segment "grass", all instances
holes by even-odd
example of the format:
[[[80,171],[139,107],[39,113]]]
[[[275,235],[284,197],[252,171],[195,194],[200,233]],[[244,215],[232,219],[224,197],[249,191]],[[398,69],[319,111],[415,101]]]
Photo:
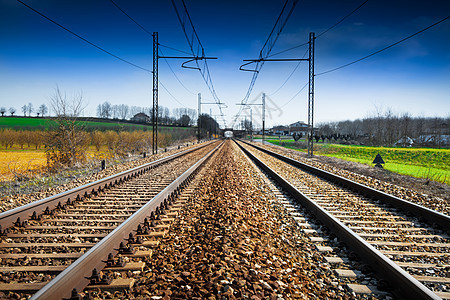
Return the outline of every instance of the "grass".
[[[315,143],[315,153],[317,154],[365,164],[373,166],[372,161],[379,152],[385,162],[384,168],[393,172],[418,178],[423,178],[432,180],[450,185],[450,149],[412,148],[402,148],[374,147],[347,145]],[[297,149],[294,145],[294,140],[281,140],[285,147],[302,151],[302,149]],[[268,142],[279,145],[279,139],[272,139]]]
[[[29,130],[44,130],[56,126],[56,122],[50,118],[24,117],[0,117],[0,129]],[[107,130],[126,131],[141,130],[151,130],[153,126],[149,125],[137,124],[122,122],[115,120],[111,120],[111,122],[97,121],[86,121],[84,120],[79,122],[84,126],[87,131],[100,130],[104,131]],[[162,132],[166,131],[191,130],[193,128],[178,127],[158,126]]]

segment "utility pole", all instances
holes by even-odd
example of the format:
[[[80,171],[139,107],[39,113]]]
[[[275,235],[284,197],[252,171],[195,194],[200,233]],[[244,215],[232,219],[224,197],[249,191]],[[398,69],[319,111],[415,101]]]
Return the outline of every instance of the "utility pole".
[[[252,109],[250,106],[250,122],[251,138],[251,142],[253,142],[253,132],[252,117]]]
[[[211,141],[212,129],[212,123],[211,125],[212,121],[212,110],[210,107],[210,112],[209,114],[210,118],[210,122],[208,123],[210,123],[209,138]]]
[[[262,145],[264,145],[265,139],[265,93],[262,93]]]
[[[196,67],[192,67],[185,65],[194,61],[212,59],[218,59],[215,57],[205,57],[203,52],[201,57],[197,56],[159,56],[159,51],[158,32],[153,32],[153,115],[152,113],[153,121],[153,134],[152,139],[153,145],[152,150],[153,154],[157,154],[158,132],[158,71],[158,62],[159,58],[172,59],[188,59],[181,66],[184,68],[200,70],[200,68]]]
[[[218,106],[227,108],[227,105],[223,104],[225,103],[208,102],[201,102],[201,95],[202,94],[198,93],[198,110],[200,115],[201,113],[201,105],[218,105]],[[212,117],[212,111],[210,108],[210,117]],[[209,137],[211,137],[211,132],[210,132]],[[210,125],[210,131],[212,127]],[[221,115],[219,116],[223,116],[225,115]],[[206,124],[205,124],[206,126],[208,125]]]
[[[197,121],[198,129],[198,143],[200,143],[201,137],[201,93],[198,93],[198,123]]]
[[[262,103],[260,104],[253,103],[251,104],[245,104],[239,103],[235,105],[241,105],[246,107],[244,108],[250,108],[251,122],[252,138],[252,142],[253,140],[253,136],[252,117],[252,110],[251,106],[262,106],[262,113],[261,118],[263,126],[263,141],[264,139],[265,118],[265,93],[263,93],[262,96]],[[238,116],[239,115],[236,115],[236,121]]]
[[[315,35],[312,31],[309,36],[309,78],[308,101],[308,124],[310,131],[308,141],[308,157],[313,158],[313,151],[314,129],[314,72],[314,61]]]
[[[153,123],[152,130],[153,128],[152,139],[152,154],[157,154],[158,148],[158,61],[159,57],[158,53],[159,49],[158,38],[158,32],[153,32],[153,104],[152,119]]]
[[[264,58],[244,60],[243,61],[247,62],[240,66],[240,70],[244,71],[259,72],[259,70],[244,69],[243,67],[253,63],[265,62],[270,61],[274,62],[276,61],[281,62],[304,61],[309,61],[309,81],[308,104],[308,124],[309,128],[308,149],[308,157],[313,157],[313,147],[314,123],[313,121],[314,109],[314,63],[315,33],[310,31],[309,40],[309,59],[291,59],[287,58],[283,59],[270,59]],[[264,142],[264,119],[263,121],[263,144]],[[265,102],[265,95],[263,92],[263,103]],[[265,106],[263,105],[263,112]]]

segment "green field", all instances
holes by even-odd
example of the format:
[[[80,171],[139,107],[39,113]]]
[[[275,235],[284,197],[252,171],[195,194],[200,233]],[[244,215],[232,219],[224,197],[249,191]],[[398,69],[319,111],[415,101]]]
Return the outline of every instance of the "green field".
[[[0,117],[0,129],[28,130],[45,130],[56,126],[56,122],[50,118],[24,117]],[[128,123],[118,121],[114,122],[93,121],[81,120],[80,124],[85,127],[85,130],[90,131],[99,130],[103,131],[110,130],[121,131],[148,130],[152,130],[152,126],[148,125]],[[159,126],[160,129],[167,132],[175,130],[195,130],[190,128]]]
[[[329,156],[373,166],[372,161],[379,152],[385,162],[384,169],[400,174],[407,175],[419,178],[426,178],[450,185],[450,149],[412,148],[399,148],[377,147],[357,146],[333,144],[327,144],[317,143],[314,148],[317,155]],[[304,149],[296,149],[294,146],[294,140],[282,140],[283,146],[301,151],[307,151]],[[268,141],[274,144],[280,145],[279,139],[270,139]]]

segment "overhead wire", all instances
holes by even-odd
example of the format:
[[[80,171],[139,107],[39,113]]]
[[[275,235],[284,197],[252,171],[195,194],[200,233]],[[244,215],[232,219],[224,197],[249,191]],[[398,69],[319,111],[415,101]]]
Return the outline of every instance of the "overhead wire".
[[[132,66],[147,72],[152,73],[152,71],[133,63],[118,56],[93,43],[64,26],[55,21],[49,17],[40,12],[29,5],[20,0],[16,0],[20,3],[34,12],[66,31],[94,47],[103,52],[119,60]]]
[[[366,0],[362,3],[352,11],[345,16],[340,20],[330,27],[319,34],[318,34],[316,38],[318,38],[326,33],[341,23],[350,16],[357,11],[369,1],[370,0]]]
[[[315,74],[315,76],[318,76],[333,72],[338,70],[349,66],[366,59],[380,53],[401,43],[435,26],[449,19],[450,15],[440,20],[425,28],[418,31],[413,34],[406,37],[398,41],[372,53],[361,58],[336,68],[331,69],[326,71]]]
[[[223,120],[224,116],[221,105],[222,105],[221,101],[216,92],[211,76],[208,65],[207,60],[205,56],[205,50],[200,40],[191,18],[184,0],[180,0],[183,8],[183,12],[180,12],[175,1],[176,0],[171,0],[173,6],[187,41],[191,50],[191,54],[196,58],[194,59],[202,77],[219,109],[219,110]],[[203,66],[201,67],[198,60],[203,60]],[[186,23],[186,18],[189,25],[187,29]]]
[[[126,16],[134,23],[146,33],[153,38],[153,34],[150,32],[143,26],[134,19],[128,14],[118,5],[112,0],[109,1]],[[176,79],[185,90],[194,95],[196,94],[192,92],[184,85],[176,74],[173,70],[166,58],[164,57],[165,62]],[[167,48],[178,51],[183,52],[183,51],[173,48],[165,46]],[[158,50],[162,53],[163,53],[161,49]]]
[[[302,62],[303,61],[299,61],[294,69],[283,83],[276,91],[270,94],[269,95],[269,96],[273,96],[275,94],[284,87],[284,86],[289,80],[293,75],[298,68]],[[307,54],[309,49],[307,49],[302,57],[303,60]]]
[[[166,92],[177,102],[185,108],[187,108],[184,104],[177,99],[165,86],[162,82],[158,79],[159,84],[163,87]]]
[[[331,30],[353,14],[366,4],[369,0],[366,0],[358,6],[356,8],[346,15],[333,25],[316,36],[316,38],[318,38],[326,33]],[[267,57],[271,57],[290,51],[299,48],[303,46],[308,45],[308,42],[306,42],[299,45],[280,51],[269,56]]]
[[[266,41],[260,51],[258,60],[256,60],[256,65],[254,70],[246,70],[249,71],[253,71],[254,73],[246,93],[244,97],[241,101],[241,105],[242,105],[237,114],[239,117],[245,105],[248,101],[254,87],[256,80],[261,69],[264,64],[264,59],[268,58],[278,38],[286,24],[299,0],[286,0],[280,13]],[[231,126],[232,128],[235,122],[234,120]]]
[[[269,55],[267,58],[275,56],[292,50],[295,49],[296,49],[309,44],[309,42],[305,42],[305,43],[295,46],[292,47],[281,51],[273,54]]]
[[[177,80],[184,89],[188,92],[193,95],[197,95],[196,94],[188,89],[181,81],[174,71],[170,65],[168,61],[164,56],[164,54],[160,48],[159,50],[162,55],[164,60],[172,73]]]
[[[188,54],[186,55],[191,55],[191,53],[186,51],[181,50],[171,47],[163,45],[159,43],[159,46],[162,47],[176,51],[177,51],[181,53]]]
[[[129,15],[120,7],[112,0],[110,0],[111,3],[125,15],[133,22],[145,32],[150,35],[152,35],[153,34],[148,31],[141,25],[136,21]]]
[[[309,82],[307,82],[293,97],[284,104],[281,106],[279,107],[281,108],[285,107],[288,104],[293,100],[305,89]]]

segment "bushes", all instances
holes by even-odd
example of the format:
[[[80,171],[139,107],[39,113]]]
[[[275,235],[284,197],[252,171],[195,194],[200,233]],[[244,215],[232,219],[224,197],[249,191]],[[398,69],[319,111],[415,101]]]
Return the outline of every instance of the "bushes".
[[[34,131],[26,130],[18,131],[10,129],[2,129],[0,132],[0,143],[2,147],[6,150],[13,147],[14,145],[18,145],[23,150],[25,143],[29,149],[30,145],[33,145],[37,151],[43,144],[43,136],[44,136],[42,131]]]
[[[86,148],[90,145],[94,146],[96,151],[106,150],[112,156],[118,157],[123,156],[129,153],[139,153],[148,151],[152,146],[152,131],[147,131],[139,130],[130,132],[126,131],[120,131],[118,132],[113,130],[103,131],[96,130],[92,132],[80,131],[78,148]],[[4,129],[0,129],[0,146],[6,150],[10,149],[14,146],[18,146],[21,149],[32,147],[37,150],[41,148],[44,144],[47,146],[57,143],[62,139],[67,137],[61,136],[54,130],[37,131]],[[166,147],[173,142],[173,135],[167,131],[158,133],[158,146],[162,148]],[[80,160],[84,160],[83,155],[78,155]],[[65,152],[72,152],[68,150],[61,149]],[[79,149],[79,152],[84,152]]]

